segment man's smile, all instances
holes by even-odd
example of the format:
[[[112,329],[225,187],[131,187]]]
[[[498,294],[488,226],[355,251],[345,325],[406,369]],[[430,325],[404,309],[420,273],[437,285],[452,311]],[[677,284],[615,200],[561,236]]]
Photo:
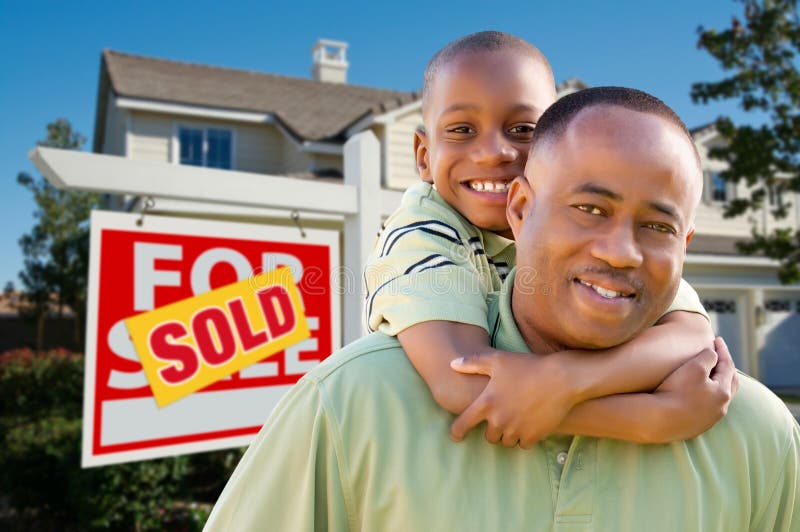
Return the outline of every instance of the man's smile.
[[[589,282],[582,279],[576,279],[577,282],[585,286],[592,288],[596,292],[606,299],[623,298],[633,298],[635,294],[605,288],[601,286],[593,284]]]

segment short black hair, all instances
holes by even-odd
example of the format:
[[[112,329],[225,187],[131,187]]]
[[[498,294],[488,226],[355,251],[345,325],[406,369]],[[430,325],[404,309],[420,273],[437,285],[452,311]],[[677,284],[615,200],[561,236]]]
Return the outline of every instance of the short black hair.
[[[464,54],[502,51],[506,50],[520,52],[544,64],[550,72],[552,78],[552,70],[549,63],[540,50],[530,43],[520,38],[507,33],[496,31],[481,31],[464,36],[449,43],[435,53],[428,63],[425,70],[422,94],[424,108],[429,97],[431,87],[440,69],[456,58]]]
[[[531,156],[538,145],[545,140],[559,138],[563,136],[571,122],[582,110],[597,106],[615,106],[660,117],[679,128],[684,134],[692,147],[698,167],[700,167],[700,157],[691,134],[682,120],[670,107],[657,97],[643,91],[631,88],[612,86],[603,86],[584,89],[567,95],[559,99],[546,110],[540,118],[533,133],[530,150]]]

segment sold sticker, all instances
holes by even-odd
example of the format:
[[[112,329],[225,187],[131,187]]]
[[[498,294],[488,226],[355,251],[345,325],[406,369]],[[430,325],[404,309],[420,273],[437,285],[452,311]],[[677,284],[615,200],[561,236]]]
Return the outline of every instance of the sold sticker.
[[[303,310],[303,305],[289,268],[283,267],[126,319],[125,322],[158,406],[163,407],[311,336]]]

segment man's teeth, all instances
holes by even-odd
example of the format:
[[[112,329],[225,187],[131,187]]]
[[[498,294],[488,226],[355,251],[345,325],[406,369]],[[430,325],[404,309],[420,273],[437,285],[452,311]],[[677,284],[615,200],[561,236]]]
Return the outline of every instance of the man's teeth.
[[[627,295],[623,293],[597,286],[580,279],[579,278],[579,282],[584,285],[590,287],[603,297],[610,299],[620,297],[627,297]]]
[[[470,188],[476,191],[483,192],[507,192],[509,185],[509,181],[493,181],[485,180],[481,181],[477,180],[469,181]]]

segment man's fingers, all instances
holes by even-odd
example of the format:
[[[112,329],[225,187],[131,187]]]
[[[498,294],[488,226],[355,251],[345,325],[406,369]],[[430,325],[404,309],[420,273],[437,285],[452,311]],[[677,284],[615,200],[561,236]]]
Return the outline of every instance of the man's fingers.
[[[485,415],[480,395],[479,398],[467,407],[457,418],[451,425],[450,430],[450,435],[453,440],[457,441],[461,441],[470,430],[484,420]]]
[[[490,376],[492,375],[492,365],[490,356],[468,356],[455,359],[450,362],[451,368],[458,372],[468,374],[480,374]]]

